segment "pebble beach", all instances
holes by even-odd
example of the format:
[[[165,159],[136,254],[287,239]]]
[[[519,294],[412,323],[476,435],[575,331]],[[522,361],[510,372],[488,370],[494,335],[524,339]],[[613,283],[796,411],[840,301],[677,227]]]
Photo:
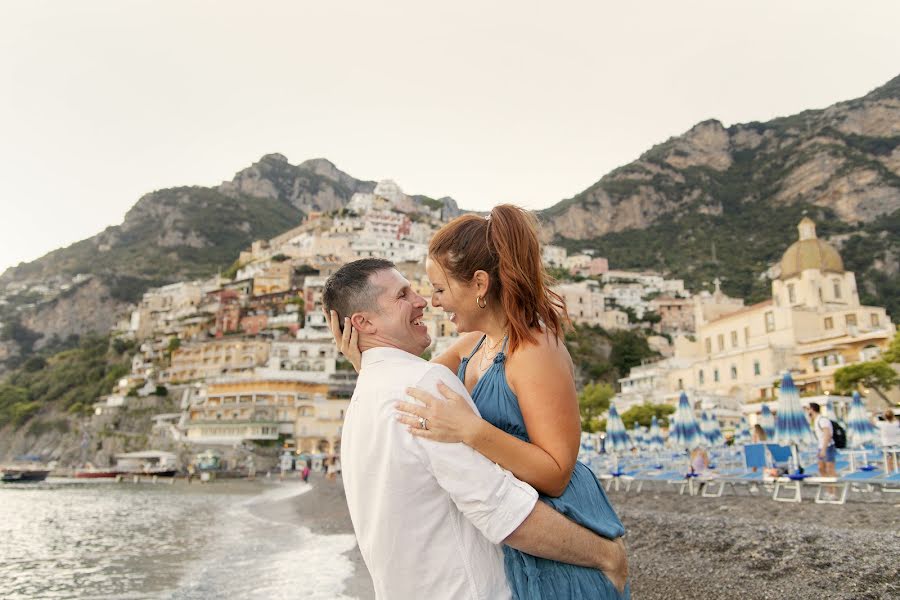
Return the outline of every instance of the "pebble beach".
[[[778,503],[764,496],[726,495],[720,498],[685,497],[668,488],[645,490],[641,494],[611,491],[610,497],[626,527],[633,599],[638,600],[659,600],[740,598],[755,599],[879,599],[900,597],[900,494],[879,494],[867,499],[855,495],[846,505],[818,505],[809,501],[799,504]],[[268,508],[270,518],[294,519],[317,534],[327,535],[353,533],[340,478],[332,482],[316,476],[309,492]],[[345,553],[354,566],[353,575],[345,581],[344,595],[365,600],[374,598],[372,584],[357,547]]]

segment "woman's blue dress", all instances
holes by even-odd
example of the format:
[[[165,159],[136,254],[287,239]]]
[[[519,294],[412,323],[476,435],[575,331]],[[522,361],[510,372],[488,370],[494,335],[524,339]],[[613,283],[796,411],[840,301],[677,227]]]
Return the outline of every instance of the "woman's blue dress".
[[[505,570],[514,598],[521,600],[550,599],[630,599],[630,589],[626,587],[625,593],[620,595],[607,577],[598,570],[540,558],[503,546]],[[602,487],[590,468],[577,461],[570,481],[562,496],[554,498],[541,495],[540,499],[559,512],[583,526],[606,538],[614,539],[624,535],[625,530],[609,501]],[[526,442],[530,442],[517,398],[506,382],[504,365],[507,341],[504,339],[503,347],[477,383],[471,395],[483,418],[496,427]],[[460,380],[465,382],[466,366],[485,340],[483,336],[470,355],[462,360],[457,373]]]

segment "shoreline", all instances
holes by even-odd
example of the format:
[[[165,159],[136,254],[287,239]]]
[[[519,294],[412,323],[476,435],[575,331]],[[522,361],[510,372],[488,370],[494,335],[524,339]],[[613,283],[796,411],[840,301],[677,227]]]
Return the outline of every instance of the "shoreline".
[[[297,495],[270,503],[249,506],[251,512],[269,519],[306,528],[316,535],[354,535],[352,523],[350,519],[342,481],[339,475],[335,481],[328,481],[321,472],[310,473],[308,485],[309,489]],[[358,600],[374,600],[375,594],[371,578],[361,555],[358,545],[354,542],[353,548],[342,554],[350,561],[353,568],[352,574],[344,580],[344,588],[343,595]],[[284,481],[285,485],[298,485],[300,478],[292,477]]]

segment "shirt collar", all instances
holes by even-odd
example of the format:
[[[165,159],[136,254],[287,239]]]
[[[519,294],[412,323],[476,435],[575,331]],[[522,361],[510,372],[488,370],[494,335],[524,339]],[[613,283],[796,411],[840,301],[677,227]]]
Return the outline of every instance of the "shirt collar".
[[[361,372],[366,366],[376,364],[390,359],[409,360],[423,360],[421,358],[400,349],[391,347],[377,347],[366,350],[362,353],[361,366]]]

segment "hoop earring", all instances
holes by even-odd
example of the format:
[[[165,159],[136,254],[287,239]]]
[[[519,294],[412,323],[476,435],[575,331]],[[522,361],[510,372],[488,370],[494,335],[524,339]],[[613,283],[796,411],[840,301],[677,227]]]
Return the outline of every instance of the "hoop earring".
[[[476,303],[478,307],[482,309],[486,308],[486,300],[487,299],[483,298],[479,295],[480,296],[476,296]]]

